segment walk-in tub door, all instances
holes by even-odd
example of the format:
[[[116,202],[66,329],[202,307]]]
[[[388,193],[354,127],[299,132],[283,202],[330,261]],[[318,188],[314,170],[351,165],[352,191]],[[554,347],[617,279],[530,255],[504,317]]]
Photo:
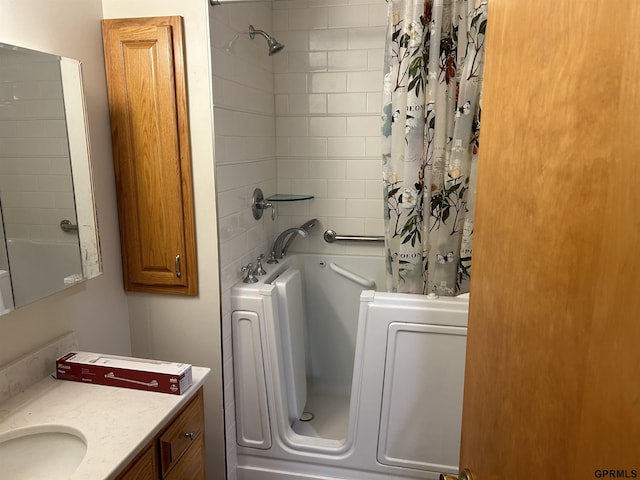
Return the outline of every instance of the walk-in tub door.
[[[241,446],[264,449],[271,448],[271,437],[266,389],[264,362],[260,331],[259,318],[258,313],[247,311],[233,311],[232,316],[232,330],[233,352],[237,443]]]
[[[460,441],[466,340],[466,328],[423,324],[392,322],[388,328],[386,355],[377,457],[379,462],[388,465],[457,474]]]

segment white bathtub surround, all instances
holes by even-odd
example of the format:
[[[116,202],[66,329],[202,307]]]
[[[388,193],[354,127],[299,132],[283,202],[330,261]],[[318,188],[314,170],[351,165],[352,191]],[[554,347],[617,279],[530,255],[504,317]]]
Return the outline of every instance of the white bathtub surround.
[[[78,340],[76,332],[70,332],[50,342],[36,350],[5,366],[0,369],[0,405],[56,371],[55,370],[55,360],[66,353],[78,349]]]
[[[290,257],[278,265],[268,265],[268,274],[255,284],[238,283],[233,289],[232,306],[238,457],[237,476],[240,480],[311,479],[436,479],[440,473],[456,473],[459,452],[468,298],[444,298],[362,291],[362,281],[384,284],[383,260],[378,257],[355,257],[332,255],[302,254]],[[290,369],[288,363],[306,349],[306,379]],[[292,420],[291,414],[301,410],[312,413],[314,418],[308,422]],[[299,291],[304,291],[302,320],[291,297],[300,298]],[[301,409],[294,404],[304,400],[300,387],[306,388],[306,405]]]
[[[193,367],[193,386],[182,396],[57,380],[48,377],[0,405],[0,436],[9,434],[18,436],[21,429],[41,428],[45,430],[78,432],[87,443],[86,454],[78,468],[69,480],[88,480],[111,479],[138,454],[169,419],[185,404],[204,382],[209,372],[209,368]]]

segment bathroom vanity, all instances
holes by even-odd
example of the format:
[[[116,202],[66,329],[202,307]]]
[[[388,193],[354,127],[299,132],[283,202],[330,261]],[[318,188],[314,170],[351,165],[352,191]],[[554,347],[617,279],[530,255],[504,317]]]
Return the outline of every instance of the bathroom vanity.
[[[0,404],[0,456],[4,445],[17,438],[24,438],[28,445],[29,438],[58,435],[75,438],[75,457],[75,470],[60,477],[71,480],[124,479],[205,479],[204,423],[202,386],[209,372],[209,368],[193,367],[193,384],[183,396],[58,380],[47,377]],[[25,452],[25,464],[36,464],[46,461],[37,455],[28,456],[27,450],[21,446],[20,451]],[[59,466],[46,467],[51,471]],[[57,457],[66,456],[64,451]]]

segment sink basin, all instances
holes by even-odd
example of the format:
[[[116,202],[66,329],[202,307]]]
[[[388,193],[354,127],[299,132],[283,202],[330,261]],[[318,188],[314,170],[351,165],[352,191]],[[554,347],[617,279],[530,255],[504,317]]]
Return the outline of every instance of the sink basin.
[[[36,480],[57,480],[68,479],[75,471],[82,461],[86,452],[87,446],[82,434],[72,429],[56,426],[47,426],[15,430],[0,436],[0,463],[2,471],[2,478],[17,480],[23,479]]]

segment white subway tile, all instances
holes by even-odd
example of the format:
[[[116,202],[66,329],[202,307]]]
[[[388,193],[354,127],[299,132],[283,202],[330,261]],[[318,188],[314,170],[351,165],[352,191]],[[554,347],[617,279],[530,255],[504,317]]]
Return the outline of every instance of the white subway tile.
[[[288,73],[286,74],[274,74],[274,89],[276,94],[307,93],[307,78],[306,74],[300,73]]]
[[[365,137],[333,137],[327,139],[328,149],[328,157],[353,157],[364,156],[365,152]]]
[[[332,137],[339,136],[345,136],[347,131],[346,122],[346,117],[337,117],[332,116],[328,117],[309,117],[309,135],[312,136]]]
[[[371,199],[383,199],[383,193],[382,170],[382,165],[380,162],[380,180],[365,180],[365,197]]]
[[[220,217],[218,220],[218,231],[220,242],[223,243],[231,240],[235,238],[245,231],[239,228],[238,221],[238,215],[231,215],[226,217]]]
[[[284,114],[289,113],[289,95],[284,94],[275,95],[275,110],[276,114]]]
[[[278,215],[289,216],[293,215],[302,216],[308,217],[309,213],[310,205],[310,201],[300,201],[296,202],[278,202],[276,207],[277,209]]]
[[[375,137],[367,137],[365,147],[365,156],[370,157],[376,157],[380,158],[382,154],[381,147],[381,136]]]
[[[310,30],[324,28],[328,27],[328,21],[327,8],[321,7],[322,8],[303,9],[298,8],[289,10],[289,30]]]
[[[273,10],[283,9],[287,9],[304,8],[308,6],[307,0],[278,0],[273,2]]]
[[[288,63],[290,72],[323,72],[327,70],[327,52],[293,52],[289,54],[289,61]]]
[[[347,74],[343,71],[338,73],[313,73],[309,74],[310,80],[310,90],[314,93],[330,93],[328,92],[337,93],[346,92],[347,80]]]
[[[279,177],[292,179],[309,178],[310,176],[313,178],[318,178],[314,175],[310,175],[310,161],[303,159],[278,159],[277,163],[278,175]]]
[[[69,175],[69,158],[65,157],[53,157],[49,159],[48,158],[49,164],[47,167],[40,171],[40,173],[50,173],[54,175]]]
[[[327,198],[328,182],[326,179],[298,179],[294,181],[293,180],[290,188],[286,193],[305,195],[312,195],[317,198]]]
[[[346,215],[354,217],[378,217],[383,211],[383,205],[382,200],[362,199],[346,199]]]
[[[320,114],[327,113],[327,94],[320,94],[298,95],[289,95],[289,113],[294,114]]]
[[[381,114],[382,110],[382,92],[367,92],[367,112],[372,113]]]
[[[347,50],[343,51],[336,51],[328,52],[328,71],[348,71],[367,70],[368,66],[368,62],[367,51],[363,50]]]
[[[290,73],[291,71],[289,67],[289,55],[298,52],[293,52],[289,53],[285,51],[283,51],[278,54],[272,57],[273,73]]]
[[[3,192],[2,199],[3,207],[24,208],[45,208],[55,203],[55,196],[54,192]]]
[[[275,36],[280,43],[284,44],[287,52],[301,51],[305,51],[309,50],[310,33],[306,31],[279,31]],[[258,43],[263,48],[267,49],[263,44],[263,40]]]
[[[368,70],[377,70],[382,71],[384,68],[384,49],[371,49],[367,51],[368,59]]]
[[[315,30],[309,32],[309,50],[314,51],[341,50],[346,50],[349,44],[348,37],[349,31],[346,29],[333,29],[331,30]]]
[[[232,135],[235,133],[234,118],[234,112],[230,110],[218,107],[214,107],[213,111],[214,115],[214,129],[216,137],[221,136],[228,135]]]
[[[277,38],[279,32],[289,30],[289,10],[285,9],[277,10],[274,8],[273,17],[273,26],[274,34]]]
[[[308,0],[309,7],[319,7],[337,5],[345,5],[349,2],[346,0]]]
[[[38,186],[38,190],[42,192],[69,192],[73,191],[73,188],[71,176],[67,175],[39,175],[37,180]]]
[[[369,71],[365,72],[348,72],[347,89],[348,92],[379,92],[382,90],[383,76],[381,71]]]
[[[276,155],[279,157],[283,157],[290,156],[290,137],[276,137]]]
[[[327,219],[327,223],[326,228],[334,230],[340,235],[364,235],[365,231],[365,219],[361,218],[347,217],[339,218],[333,217]]]
[[[276,120],[276,135],[279,137],[283,136],[287,137],[302,136],[306,136],[309,134],[307,126],[307,118],[291,117],[278,117]]]
[[[351,49],[383,49],[385,44],[386,27],[368,27],[364,28],[351,28],[348,32],[348,48]]]
[[[311,178],[332,179],[345,179],[346,171],[347,162],[344,160],[309,160],[309,175]]]
[[[379,116],[367,115],[369,116],[352,116],[347,119],[347,136],[372,136],[378,134],[380,131],[380,123],[381,121]]]
[[[378,236],[383,236],[385,231],[383,218],[365,218],[365,235]],[[372,212],[371,217],[381,217],[383,212],[381,209],[380,212]]]
[[[225,191],[218,187],[217,190],[217,208],[219,217],[222,218],[239,212],[242,207],[241,207],[247,199],[245,197],[245,189],[241,188]]]
[[[387,3],[378,2],[378,3],[368,5],[369,21],[368,25],[373,27],[374,26],[386,26],[388,21],[387,13],[388,7]]]
[[[38,181],[37,179],[38,175],[27,175],[29,174],[20,175],[12,174],[8,175],[2,174],[0,177],[0,191],[4,192],[9,191],[19,192],[30,191],[34,191],[38,190]],[[67,170],[69,169],[68,162],[67,163]]]
[[[346,210],[346,201],[343,199],[314,199],[310,201],[309,214],[313,216],[340,217],[344,217]]]
[[[287,179],[283,178],[279,175],[277,181],[277,185],[276,192],[283,193],[288,193],[292,191],[292,179],[288,178]]]
[[[365,5],[355,5],[353,6],[345,6],[329,7],[328,22],[328,27],[366,27],[369,23],[369,8]]]
[[[365,193],[365,180],[342,180],[334,179],[329,182],[328,187],[328,198],[342,198],[346,199],[351,198],[366,198]]]
[[[366,93],[347,93],[345,94],[328,94],[327,97],[328,102],[327,109],[328,113],[335,114],[333,113],[343,114],[362,113],[366,112]]]
[[[376,180],[381,178],[381,171],[382,167],[379,159],[373,160],[362,160],[358,159],[356,160],[350,160],[347,165],[346,174],[346,179],[355,179]]]
[[[323,138],[309,137],[292,137],[290,140],[290,152],[291,156],[308,157],[327,156],[327,139]]]

